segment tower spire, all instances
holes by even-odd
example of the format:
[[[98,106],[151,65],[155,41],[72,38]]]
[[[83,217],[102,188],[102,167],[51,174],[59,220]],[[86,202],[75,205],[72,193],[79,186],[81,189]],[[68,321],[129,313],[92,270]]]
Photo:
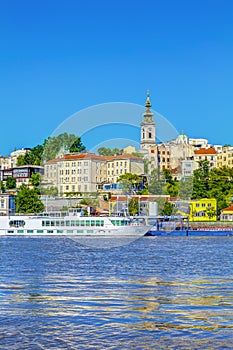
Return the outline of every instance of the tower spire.
[[[148,88],[147,91],[147,97],[145,105],[146,108],[151,108],[152,107],[150,99],[150,92]]]

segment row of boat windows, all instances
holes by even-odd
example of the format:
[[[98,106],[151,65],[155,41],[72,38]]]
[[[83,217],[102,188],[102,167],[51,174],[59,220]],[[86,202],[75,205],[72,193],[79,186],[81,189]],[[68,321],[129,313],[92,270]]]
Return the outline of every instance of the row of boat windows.
[[[43,220],[42,222],[42,226],[51,227],[55,226],[58,227],[63,226],[67,227],[72,226],[88,226],[86,227],[93,226],[98,226],[96,227],[104,226],[104,220],[67,220],[63,221],[59,220]],[[128,225],[129,222],[126,220],[111,220],[112,224],[118,226],[124,226]]]
[[[84,230],[80,229],[78,230],[65,230],[65,232],[62,230],[28,230],[18,230],[16,231],[12,230],[8,230],[7,233],[12,234],[16,233],[21,234],[40,234],[44,234],[42,233],[49,234],[55,233],[62,234],[67,234],[80,233],[84,233]],[[87,230],[86,233],[93,233],[93,230]]]
[[[67,227],[72,226],[98,226],[96,227],[104,226],[104,220],[58,220],[43,220],[42,222],[42,226],[51,227],[55,227],[53,226],[59,227],[63,227],[63,226]]]

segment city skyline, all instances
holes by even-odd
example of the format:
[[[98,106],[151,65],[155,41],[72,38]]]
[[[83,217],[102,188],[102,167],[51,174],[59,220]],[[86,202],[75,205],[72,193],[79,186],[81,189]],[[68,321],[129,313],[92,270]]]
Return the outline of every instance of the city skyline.
[[[190,2],[180,1],[149,1],[145,4],[140,1],[133,5],[127,2],[120,1],[113,5],[106,1],[81,3],[71,0],[66,4],[62,1],[32,2],[25,0],[18,2],[2,3],[0,27],[2,35],[1,76],[0,90],[1,94],[0,111],[3,128],[0,144],[0,154],[7,155],[16,148],[35,146],[42,143],[66,118],[83,109],[94,105],[116,101],[144,105],[146,89],[150,89],[153,109],[163,115],[180,133],[183,128],[188,137],[200,137],[207,138],[211,144],[223,144],[232,143],[231,124],[233,108],[232,95],[233,81],[232,52],[232,33],[233,5],[231,1],[210,0]]]

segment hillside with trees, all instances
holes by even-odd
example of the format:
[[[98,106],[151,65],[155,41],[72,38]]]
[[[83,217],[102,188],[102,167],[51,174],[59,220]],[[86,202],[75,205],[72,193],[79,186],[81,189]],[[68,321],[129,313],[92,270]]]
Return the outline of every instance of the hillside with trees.
[[[86,147],[82,143],[81,138],[73,134],[64,133],[57,136],[51,137],[45,140],[42,145],[38,145],[34,147],[27,151],[25,155],[20,155],[17,159],[17,166],[28,165],[42,165],[46,161],[56,158],[60,152],[64,152],[75,153],[86,151]]]

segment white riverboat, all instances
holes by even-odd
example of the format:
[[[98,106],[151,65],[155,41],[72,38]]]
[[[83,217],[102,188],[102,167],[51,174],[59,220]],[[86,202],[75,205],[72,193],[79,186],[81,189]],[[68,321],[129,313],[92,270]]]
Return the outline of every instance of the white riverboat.
[[[1,216],[0,219],[0,236],[65,236],[63,235],[72,236],[142,236],[147,233],[151,226],[146,225],[145,221],[141,218],[118,217],[82,216],[82,213],[68,212],[70,213],[56,213],[37,215],[23,215]]]

